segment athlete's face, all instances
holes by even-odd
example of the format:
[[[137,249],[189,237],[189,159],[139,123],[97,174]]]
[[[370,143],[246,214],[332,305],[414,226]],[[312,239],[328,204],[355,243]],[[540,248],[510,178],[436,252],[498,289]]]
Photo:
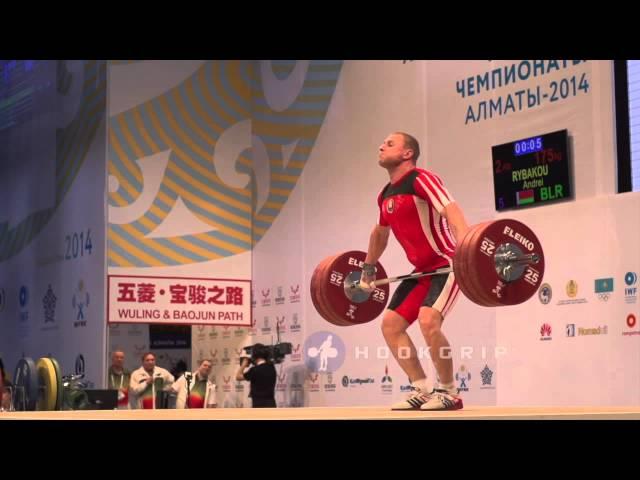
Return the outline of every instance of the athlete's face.
[[[385,168],[393,168],[406,161],[409,161],[412,155],[411,150],[406,148],[404,142],[404,137],[399,134],[392,134],[387,136],[383,143],[379,146],[379,159],[378,161],[379,165]]]

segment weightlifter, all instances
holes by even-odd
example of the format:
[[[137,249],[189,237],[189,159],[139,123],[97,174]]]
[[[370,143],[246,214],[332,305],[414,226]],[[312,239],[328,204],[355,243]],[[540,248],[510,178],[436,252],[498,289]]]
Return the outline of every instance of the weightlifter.
[[[427,170],[415,167],[420,153],[419,142],[412,136],[402,131],[389,134],[379,148],[379,165],[387,170],[390,180],[379,193],[377,199],[379,210],[378,218],[371,234],[360,285],[364,290],[371,291],[369,283],[375,280],[375,265],[386,248],[391,230],[404,250],[410,263],[415,267],[415,272],[428,271],[451,266],[457,244],[461,242],[469,227],[462,211],[437,175]],[[450,312],[458,297],[459,289],[453,272],[444,274],[404,280],[398,286],[383,316],[382,333],[394,357],[411,381],[413,392],[408,399],[392,405],[392,410],[455,410],[464,407],[454,383],[453,364],[449,343],[441,328],[445,317]],[[417,318],[437,374],[437,382],[429,382],[418,358],[415,347],[406,330]]]

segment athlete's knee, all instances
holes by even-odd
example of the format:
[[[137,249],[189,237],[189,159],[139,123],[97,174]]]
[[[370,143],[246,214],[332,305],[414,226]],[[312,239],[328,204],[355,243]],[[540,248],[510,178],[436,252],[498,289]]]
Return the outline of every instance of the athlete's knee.
[[[381,326],[382,333],[385,338],[392,338],[405,332],[409,324],[399,315],[395,311],[387,310],[384,315]]]
[[[419,321],[421,330],[425,336],[429,339],[440,333],[441,329],[442,319],[440,312],[431,308],[422,308],[419,317]]]

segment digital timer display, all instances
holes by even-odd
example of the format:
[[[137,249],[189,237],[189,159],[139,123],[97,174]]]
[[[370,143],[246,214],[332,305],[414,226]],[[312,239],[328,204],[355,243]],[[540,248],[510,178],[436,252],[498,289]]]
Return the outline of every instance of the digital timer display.
[[[510,142],[492,147],[492,164],[494,184],[495,205],[496,211],[518,208],[571,198],[572,194],[567,130],[562,130]]]
[[[543,138],[540,136],[515,142],[514,143],[514,155],[518,156],[540,151],[544,150],[543,149]]]

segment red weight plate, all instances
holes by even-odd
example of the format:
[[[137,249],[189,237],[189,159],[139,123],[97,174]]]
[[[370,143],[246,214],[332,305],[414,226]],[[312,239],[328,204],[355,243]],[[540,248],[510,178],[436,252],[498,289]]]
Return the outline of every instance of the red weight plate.
[[[489,297],[498,305],[516,305],[526,301],[537,292],[543,279],[545,266],[544,255],[540,241],[531,229],[521,222],[511,219],[503,219],[492,222],[483,228],[471,242],[468,254],[468,265],[473,265],[478,281],[475,285],[481,289],[485,298]],[[536,253],[540,259],[538,263],[525,266],[522,276],[515,280],[506,282],[499,277],[495,267],[495,254],[498,247],[507,243],[514,244],[525,254]]]
[[[336,314],[331,307],[331,302],[327,294],[331,281],[337,281],[337,277],[332,277],[330,266],[341,254],[339,254],[331,257],[324,263],[316,281],[317,289],[317,296],[322,308],[326,315],[325,319],[331,323],[338,326],[351,326],[353,324],[342,316]]]
[[[362,262],[366,259],[366,252],[358,251],[349,251],[340,255],[327,266],[327,281],[322,288],[326,297],[330,311],[338,317],[351,324],[365,324],[375,319],[385,310],[389,297],[389,284],[382,285],[374,290],[367,301],[362,303],[352,303],[346,295],[344,291],[343,281],[350,272],[361,269]],[[376,279],[387,278],[386,272],[379,261],[376,265],[377,270]]]
[[[322,260],[315,268],[310,281],[310,291],[313,304],[316,309],[321,316],[325,316],[318,295],[318,279],[322,271],[323,267],[332,257],[330,256]]]
[[[465,269],[470,288],[473,290],[478,304],[486,307],[500,306],[501,304],[497,302],[495,298],[490,295],[487,289],[487,279],[484,277],[475,264],[474,252],[479,242],[482,242],[483,237],[483,233],[489,226],[493,222],[484,222],[474,231],[469,241],[465,254]]]
[[[339,319],[336,319],[328,310],[321,291],[322,285],[326,284],[325,273],[325,267],[329,264],[331,260],[337,257],[337,255],[326,257],[326,258],[320,262],[314,271],[310,283],[310,291],[313,304],[320,316],[330,323],[340,326],[346,326],[347,324]]]
[[[468,262],[469,246],[479,231],[490,222],[484,222],[471,227],[456,250],[456,255],[454,261],[454,272],[458,283],[464,295],[472,302],[482,306],[491,306],[494,304],[488,301],[481,293],[479,288],[475,284],[473,278],[474,276],[473,269]]]
[[[468,241],[472,235],[475,227],[475,225],[470,227],[460,244],[456,246],[453,262],[453,268],[455,277],[459,287],[463,294],[471,301],[475,303],[473,294],[468,287],[468,281],[466,277],[466,273],[464,267],[464,255],[466,251]]]

